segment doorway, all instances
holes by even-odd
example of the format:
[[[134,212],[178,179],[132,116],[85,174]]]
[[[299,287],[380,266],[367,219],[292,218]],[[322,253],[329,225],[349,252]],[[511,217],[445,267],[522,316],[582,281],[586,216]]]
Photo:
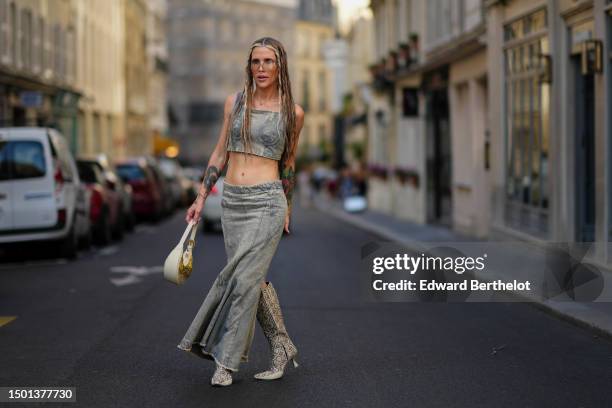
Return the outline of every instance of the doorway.
[[[449,226],[452,226],[451,167],[451,148],[450,131],[448,89],[444,88],[432,90],[427,93],[427,175],[427,195],[429,204],[427,208],[428,222]]]
[[[581,72],[581,60],[579,55],[571,57],[574,71],[575,93],[575,172],[576,234],[575,238],[577,242],[593,242],[595,237],[595,115],[594,74],[590,72],[585,74]]]

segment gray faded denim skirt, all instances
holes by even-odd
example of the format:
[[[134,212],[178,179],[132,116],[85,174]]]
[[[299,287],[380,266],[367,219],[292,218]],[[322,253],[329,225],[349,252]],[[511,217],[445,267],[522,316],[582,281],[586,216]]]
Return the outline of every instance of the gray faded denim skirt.
[[[227,263],[218,275],[181,342],[177,347],[195,354],[200,357],[213,360],[218,364],[232,371],[238,371],[239,364],[247,361],[254,334],[257,308],[261,292],[261,283],[265,280],[269,267],[282,235],[287,207],[287,202],[280,179],[253,185],[233,185],[224,181],[222,200],[222,224]]]

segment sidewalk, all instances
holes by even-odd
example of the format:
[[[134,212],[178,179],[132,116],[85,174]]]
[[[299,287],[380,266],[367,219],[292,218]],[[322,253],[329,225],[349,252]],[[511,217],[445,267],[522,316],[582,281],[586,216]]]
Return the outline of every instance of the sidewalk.
[[[445,242],[461,244],[478,242],[490,249],[495,247],[493,242],[479,239],[458,234],[447,228],[429,225],[423,225],[403,220],[371,210],[358,213],[349,213],[343,210],[341,202],[321,194],[315,196],[313,203],[315,208],[350,224],[379,236],[383,239],[392,241],[400,244],[410,251],[422,251],[425,243]],[[602,273],[604,291],[599,298],[608,301],[584,302],[574,301],[564,294],[551,299],[543,300],[537,296],[516,292],[511,293],[539,308],[558,317],[591,330],[600,335],[612,338],[612,301],[612,272],[599,268]],[[474,275],[479,279],[484,281],[518,279],[541,279],[546,269],[542,263],[543,256],[533,256],[539,250],[528,243],[516,242],[517,249],[520,245],[520,251],[508,251],[507,246],[494,254],[494,259],[501,265],[516,265],[510,277],[507,266],[503,274],[493,267],[487,268],[486,275]]]

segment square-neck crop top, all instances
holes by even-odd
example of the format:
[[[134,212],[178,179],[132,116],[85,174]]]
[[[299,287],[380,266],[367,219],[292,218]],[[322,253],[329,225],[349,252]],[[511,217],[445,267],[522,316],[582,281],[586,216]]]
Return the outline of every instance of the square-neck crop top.
[[[245,107],[243,103],[243,105],[233,121],[230,130],[228,151],[232,151],[250,153],[260,156],[280,161],[285,147],[285,127],[280,112],[251,109],[251,118],[250,123],[252,152],[248,152],[243,143],[240,135]],[[238,94],[236,100],[235,107],[238,100]]]

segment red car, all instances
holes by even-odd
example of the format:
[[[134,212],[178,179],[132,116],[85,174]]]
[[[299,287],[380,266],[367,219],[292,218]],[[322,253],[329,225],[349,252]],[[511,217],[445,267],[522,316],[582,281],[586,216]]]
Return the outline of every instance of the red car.
[[[118,174],[123,181],[131,185],[133,193],[132,202],[132,207],[135,214],[138,218],[158,220],[162,217],[164,210],[161,192],[152,169],[145,159],[135,158],[116,162],[115,165]]]
[[[109,244],[113,236],[120,238],[120,235],[116,232],[124,228],[121,224],[122,202],[121,198],[108,183],[104,176],[102,168],[96,162],[85,160],[77,160],[77,166],[80,178],[91,192],[90,215],[94,238],[97,243],[104,245]]]

